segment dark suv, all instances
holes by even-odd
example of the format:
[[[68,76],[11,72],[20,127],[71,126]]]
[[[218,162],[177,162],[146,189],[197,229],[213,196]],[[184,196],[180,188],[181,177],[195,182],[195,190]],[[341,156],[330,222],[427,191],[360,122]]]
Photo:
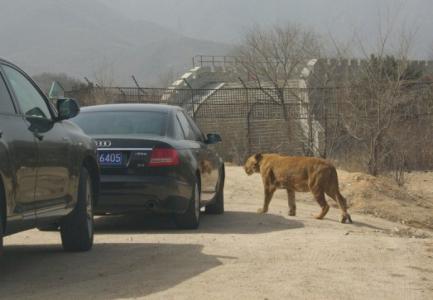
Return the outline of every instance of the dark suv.
[[[3,244],[3,236],[37,227],[43,230],[60,228],[63,248],[69,251],[88,251],[93,245],[93,206],[97,198],[99,183],[99,172],[96,157],[96,147],[91,138],[84,134],[80,128],[71,122],[66,120],[77,115],[80,109],[76,101],[69,99],[59,99],[54,107],[37,86],[22,70],[7,61],[0,59],[0,254]]]

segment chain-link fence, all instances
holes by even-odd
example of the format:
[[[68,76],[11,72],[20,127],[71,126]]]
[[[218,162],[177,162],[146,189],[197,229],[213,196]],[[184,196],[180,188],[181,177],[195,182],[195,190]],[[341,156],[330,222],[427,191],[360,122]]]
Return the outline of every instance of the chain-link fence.
[[[347,98],[354,94],[348,93],[347,88],[291,88],[283,89],[261,88],[209,89],[179,89],[96,87],[67,92],[67,96],[78,99],[83,106],[113,103],[144,103],[165,104],[181,106],[190,114],[205,133],[220,133],[224,142],[218,146],[220,152],[227,161],[242,163],[248,155],[259,152],[274,152],[295,155],[314,155],[342,159],[353,157],[353,153],[359,145],[357,140],[347,134],[347,118],[353,111]],[[398,116],[397,121],[403,126],[412,128],[414,134],[424,134],[422,151],[423,158],[417,161],[417,166],[426,165],[433,167],[433,151],[428,149],[433,146],[427,139],[433,127],[433,84],[418,84],[404,90],[405,100],[394,107],[393,114]],[[377,115],[371,114],[369,122],[375,122]]]

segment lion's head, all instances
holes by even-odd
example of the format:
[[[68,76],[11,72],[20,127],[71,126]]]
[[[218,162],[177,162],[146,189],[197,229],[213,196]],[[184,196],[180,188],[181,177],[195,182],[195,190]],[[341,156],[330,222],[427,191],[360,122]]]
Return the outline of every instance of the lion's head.
[[[247,175],[251,175],[254,173],[256,173],[260,172],[260,161],[262,160],[263,156],[263,155],[259,153],[260,154],[256,154],[248,158],[244,166],[244,169]]]

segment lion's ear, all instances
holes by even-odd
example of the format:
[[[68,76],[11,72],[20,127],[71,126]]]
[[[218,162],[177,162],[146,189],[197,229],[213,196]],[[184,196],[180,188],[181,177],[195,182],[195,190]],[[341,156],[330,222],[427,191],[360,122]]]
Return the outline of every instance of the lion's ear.
[[[255,159],[258,164],[261,160],[262,160],[263,156],[261,153],[259,153],[255,155]]]

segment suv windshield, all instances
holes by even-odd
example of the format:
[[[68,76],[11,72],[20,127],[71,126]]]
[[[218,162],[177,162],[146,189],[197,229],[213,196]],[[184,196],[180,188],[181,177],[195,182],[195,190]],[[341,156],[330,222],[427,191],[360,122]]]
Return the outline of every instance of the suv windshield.
[[[139,135],[143,134],[150,135],[165,136],[167,127],[167,113],[148,111],[139,111],[135,112],[123,111],[104,111],[102,112],[82,112],[75,118],[71,120],[82,128],[85,133],[91,135]]]

